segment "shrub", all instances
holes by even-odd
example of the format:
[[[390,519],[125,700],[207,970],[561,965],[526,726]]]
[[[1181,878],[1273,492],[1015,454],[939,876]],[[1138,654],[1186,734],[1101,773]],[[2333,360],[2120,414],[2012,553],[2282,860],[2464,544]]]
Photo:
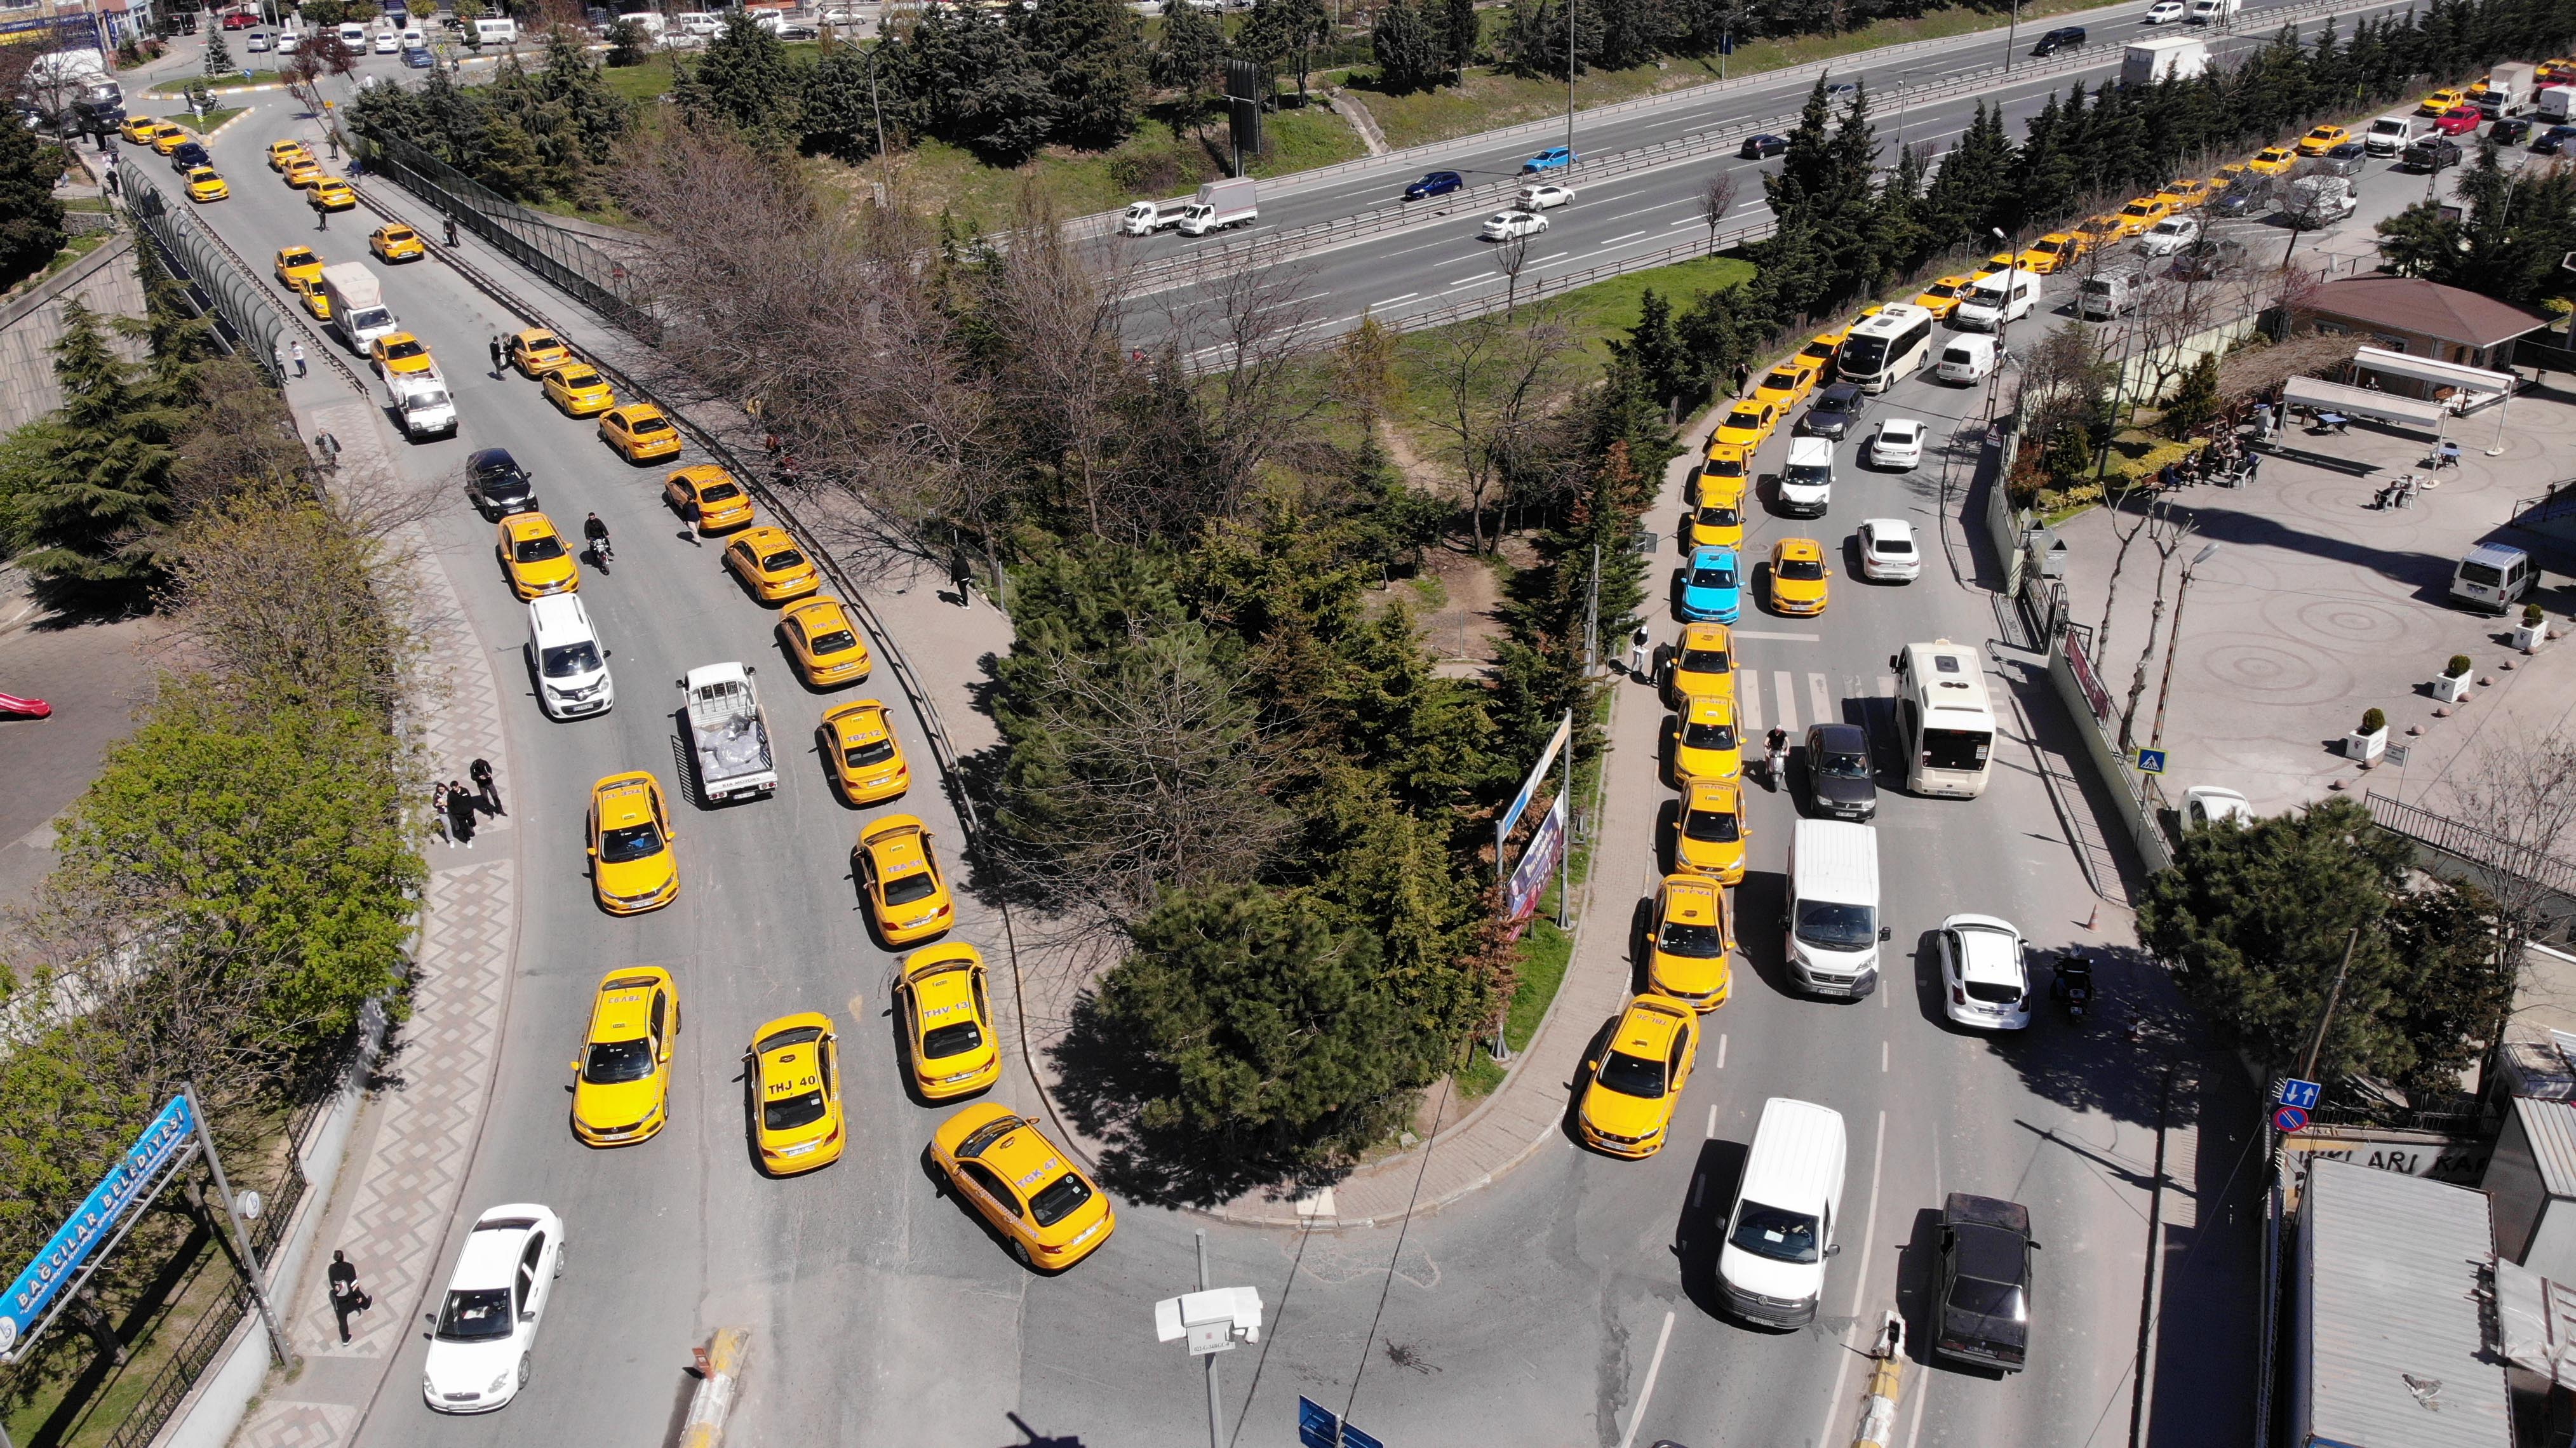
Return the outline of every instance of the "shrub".
[[[2542,606],[2537,603],[2527,603],[2523,611],[2523,626],[2528,627],[2537,627],[2543,622],[2544,614]]]
[[[2374,707],[2366,710],[2362,718],[2360,732],[2366,734],[2377,733],[2386,727],[2386,717],[2381,709]]]
[[[2473,666],[2471,660],[2467,655],[2455,655],[2450,658],[2445,672],[2447,677],[2462,677],[2470,673]]]

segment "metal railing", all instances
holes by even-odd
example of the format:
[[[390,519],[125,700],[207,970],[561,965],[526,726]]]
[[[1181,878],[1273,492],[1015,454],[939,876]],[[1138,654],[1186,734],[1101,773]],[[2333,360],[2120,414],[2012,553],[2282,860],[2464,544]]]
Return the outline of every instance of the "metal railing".
[[[2576,513],[2576,478],[2552,483],[2542,495],[2515,500],[2505,521],[2510,525],[2527,527]]]
[[[2086,700],[2094,721],[2107,731],[2116,717],[2112,699],[2100,681],[2093,662],[2089,657],[2091,628],[2081,625],[2069,625],[2062,639],[2062,649],[2070,670]]]
[[[624,265],[530,209],[510,201],[405,140],[361,134],[351,142],[370,172],[384,175],[572,297],[602,313],[623,328],[650,341],[658,334],[658,323],[645,307],[642,286]]]
[[[139,174],[140,168],[128,166],[123,183],[128,210],[141,230],[158,245],[175,277],[191,288],[200,305],[212,308],[232,329],[253,363],[282,382],[278,354],[288,339],[309,343],[310,353],[361,395],[371,395],[368,385],[296,311],[279,305],[259,279],[259,274],[221,237],[195,217],[172,208],[163,194]]]
[[[2435,851],[2500,874],[2534,883],[2576,900],[2576,865],[2539,847],[2514,842],[2481,827],[2373,792],[2366,794],[2365,804],[2375,825]]]

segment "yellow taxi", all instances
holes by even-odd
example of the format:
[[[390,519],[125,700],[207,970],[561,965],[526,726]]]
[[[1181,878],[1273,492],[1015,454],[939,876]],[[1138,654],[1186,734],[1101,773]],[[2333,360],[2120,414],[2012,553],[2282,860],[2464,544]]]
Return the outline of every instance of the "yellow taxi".
[[[2121,208],[2118,214],[2123,237],[2132,237],[2141,234],[2174,212],[2176,208],[2169,199],[2159,196],[2135,198]]]
[[[755,1084],[755,1136],[763,1170],[773,1176],[789,1176],[817,1169],[838,1160],[846,1144],[835,1031],[828,1016],[818,1012],[801,1012],[767,1021],[753,1033],[751,1073]]]
[[[1924,308],[1932,313],[1936,320],[1947,320],[1957,308],[1971,285],[1971,277],[1953,275],[1939,278],[1913,299],[1913,304]]]
[[[727,544],[723,565],[763,603],[784,603],[819,591],[819,569],[799,550],[790,534],[779,527],[763,525],[744,531]]]
[[[497,523],[495,552],[516,597],[523,601],[549,595],[579,591],[580,579],[579,565],[551,520],[542,512],[508,514]]]
[[[1850,329],[1846,326],[1815,335],[1797,354],[1797,360],[1815,367],[1818,382],[1827,382],[1833,380],[1839,349]]]
[[[541,385],[545,397],[569,417],[589,416],[616,406],[616,398],[609,382],[589,364],[574,360],[545,372]]]
[[[312,248],[304,246],[290,246],[278,250],[274,257],[273,274],[281,286],[294,290],[300,281],[318,282],[325,263]]]
[[[229,186],[226,180],[211,167],[201,166],[189,169],[184,179],[184,191],[193,202],[207,203],[229,198]]]
[[[1666,704],[1678,708],[1684,699],[1722,695],[1730,699],[1735,696],[1735,680],[1730,629],[1726,625],[1707,622],[1686,623],[1660,680]]]
[[[1678,871],[1712,876],[1722,884],[1739,884],[1745,874],[1750,831],[1745,818],[1739,780],[1697,779],[1690,781],[1683,795],[1676,849]]]
[[[1695,1064],[1698,1032],[1695,1012],[1689,1004],[1650,993],[1633,998],[1615,1026],[1601,1055],[1583,1064],[1583,1093],[1577,1116],[1586,1146],[1627,1160],[1650,1157],[1665,1143],[1674,1112]]]
[[[1741,479],[1716,480],[1704,475],[1698,490],[1699,502],[1688,518],[1688,548],[1714,546],[1741,548],[1746,531],[1742,517],[1744,489]]]
[[[369,236],[369,247],[374,254],[388,264],[424,259],[428,253],[425,241],[414,229],[406,225],[389,223],[375,229]]]
[[[657,405],[646,403],[627,403],[600,414],[598,435],[632,465],[678,454],[684,446],[679,431]]]
[[[1115,1212],[1109,1198],[1039,1131],[1038,1126],[999,1104],[983,1103],[964,1108],[944,1122],[934,1134],[929,1152],[948,1189],[965,1201],[1006,1243],[1013,1256],[1027,1268],[1049,1272],[1067,1269],[1103,1245],[1115,1230]]]
[[[2236,162],[2222,166],[2208,178],[2211,194],[2222,192],[2239,178],[2250,173],[2248,162]]]
[[[2192,209],[2204,204],[2209,198],[2210,192],[2209,182],[2203,178],[2178,178],[2169,182],[2158,192],[2158,198],[2172,202],[2176,211]]]
[[[1726,1003],[1731,989],[1731,955],[1735,945],[1724,888],[1708,877],[1694,874],[1677,874],[1666,877],[1659,887],[1652,919],[1648,990],[1686,1003],[1702,1013]]]
[[[357,203],[355,193],[345,182],[325,175],[317,180],[308,193],[308,205],[317,211],[324,212],[353,209]]]
[[[827,596],[817,596],[790,605],[781,611],[777,627],[801,676],[813,688],[835,687],[864,680],[872,670],[872,653],[841,600]]]
[[[1779,407],[1766,402],[1747,400],[1738,403],[1719,426],[1712,438],[1713,444],[1738,449],[1748,455],[1757,450],[1776,428],[1780,415]]]
[[[663,493],[666,505],[685,516],[685,506],[694,502],[697,508],[697,529],[703,536],[750,524],[756,515],[750,493],[724,468],[711,464],[701,464],[677,470],[666,476]]]
[[[575,1136],[589,1146],[614,1146],[638,1143],[658,1133],[666,1123],[673,1042],[681,1026],[675,983],[668,970],[650,965],[621,967],[605,974],[596,993],[581,1056],[569,1064],[574,1076],[571,1122]]]
[[[574,355],[569,347],[549,331],[542,329],[529,329],[513,334],[506,341],[507,360],[525,376],[533,380],[540,377],[544,372],[572,360]]]
[[[1686,696],[1670,722],[1674,733],[1673,772],[1677,785],[1696,779],[1738,778],[1742,771],[1742,751],[1733,698],[1725,693],[1701,696]]]
[[[2264,149],[2244,164],[2250,173],[2264,175],[2276,175],[2287,171],[2295,164],[2296,155],[2289,147],[2274,146]]]
[[[2576,58],[2562,58],[2547,59],[2540,64],[2535,73],[2535,82],[2540,85],[2560,84],[2576,78]]]
[[[2417,115],[2436,116],[2466,103],[2466,93],[2459,89],[2445,88],[2439,89],[2425,97],[2417,108]]]
[[[300,140],[280,140],[270,144],[266,149],[267,163],[273,172],[282,172],[291,164],[298,160],[310,162],[315,159],[308,145]]]
[[[861,885],[880,936],[889,947],[927,940],[947,930],[954,920],[954,901],[936,860],[928,829],[917,816],[891,815],[864,826],[853,850]]]
[[[2347,128],[2331,124],[2322,124],[2310,130],[2296,143],[2295,152],[2302,156],[2319,156],[2351,140],[2351,134]]]
[[[2097,250],[2123,239],[2129,234],[2125,229],[2125,219],[2116,214],[2102,213],[2090,217],[2073,229],[2089,238],[2091,246]]]
[[[327,294],[322,288],[318,274],[310,277],[297,277],[291,284],[297,293],[304,308],[313,319],[320,322],[328,322],[332,313]]]
[[[860,807],[897,797],[908,791],[911,780],[908,762],[893,728],[886,705],[878,699],[863,699],[827,710],[818,728],[818,746],[828,765],[834,785],[849,804]]]
[[[434,360],[427,346],[412,333],[397,331],[374,339],[369,345],[370,360],[378,374],[387,378],[399,374],[427,374],[436,372]]]
[[[925,1101],[947,1100],[985,1090],[999,1081],[1004,1063],[990,1012],[986,968],[980,953],[971,945],[952,941],[917,950],[906,958],[893,993],[902,1024],[913,1087]]]
[[[1786,413],[1810,394],[1816,384],[1818,372],[1812,364],[1794,359],[1772,369],[1756,387],[1752,395],[1753,400],[1768,403]]]
[[[2052,232],[2041,237],[2022,253],[2026,268],[2042,275],[2048,275],[2074,265],[2089,248],[2089,241],[2080,234],[2072,232]]]
[[[281,172],[282,179],[293,189],[310,188],[326,178],[318,161],[308,154],[289,162]]]
[[[665,799],[656,779],[649,771],[635,771],[603,777],[592,788],[588,816],[588,848],[595,893],[602,908],[613,915],[637,914],[669,904],[681,890],[674,850],[676,835],[671,829]]]
[[[164,131],[180,131],[185,134],[180,128],[155,118],[139,116],[129,116],[119,128],[126,141],[140,145],[149,145],[158,140]]]
[[[1747,485],[1749,476],[1745,451],[1741,448],[1719,445],[1712,442],[1706,449],[1693,484],[1694,497],[1703,499],[1714,492],[1733,491],[1740,494]]]
[[[175,125],[167,125],[149,143],[158,156],[169,157],[181,145],[194,138],[190,131]]]
[[[1769,572],[1771,599],[1775,611],[1785,615],[1810,617],[1826,610],[1831,569],[1825,565],[1823,546],[1816,540],[1795,537],[1777,540],[1772,551]]]
[[[2027,254],[2006,250],[1992,254],[1979,272],[1979,277],[1997,274],[2014,269],[2028,269]]]

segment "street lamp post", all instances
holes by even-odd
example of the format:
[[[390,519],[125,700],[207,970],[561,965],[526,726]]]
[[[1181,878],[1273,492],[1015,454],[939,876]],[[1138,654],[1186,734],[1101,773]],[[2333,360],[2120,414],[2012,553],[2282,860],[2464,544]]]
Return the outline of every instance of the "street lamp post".
[[[2014,0],[2008,22],[2008,30],[2007,47],[2002,69],[2008,75],[2010,68],[2017,35],[2018,7],[2019,0]]]
[[[2182,634],[2183,617],[2189,589],[2197,570],[2220,551],[2222,545],[2214,540],[2196,554],[2182,574],[2176,598],[2174,624],[2166,643],[2167,655],[2159,686],[2158,702],[2148,748],[2161,748],[2161,738],[2171,677]]]
[[[1186,1339],[1191,1355],[1204,1358],[1211,1448],[1224,1448],[1225,1441],[1215,1354],[1232,1349],[1238,1342],[1259,1342],[1264,1310],[1257,1287],[1209,1288],[1206,1234],[1201,1228],[1196,1233],[1198,1291],[1157,1302],[1154,1309],[1158,1340],[1166,1342]]]
[[[1567,148],[1569,154],[1568,163],[1570,168],[1575,143],[1577,62],[1576,13],[1579,0],[1567,0],[1568,85]]]

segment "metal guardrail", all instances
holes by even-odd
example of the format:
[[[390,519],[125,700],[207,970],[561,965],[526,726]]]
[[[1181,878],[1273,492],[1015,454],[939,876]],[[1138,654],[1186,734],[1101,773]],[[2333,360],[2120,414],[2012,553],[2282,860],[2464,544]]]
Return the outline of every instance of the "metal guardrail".
[[[2509,511],[2506,523],[2526,527],[2576,513],[2576,478],[2553,482],[2541,496],[2517,499]]]
[[[2365,804],[2375,825],[2431,849],[2479,867],[2532,882],[2576,899],[2576,865],[2538,848],[2513,842],[2477,825],[2373,792],[2366,794]]]
[[[176,279],[193,289],[192,298],[218,314],[231,328],[256,365],[283,383],[277,356],[283,342],[290,337],[311,343],[311,352],[362,395],[371,395],[367,384],[300,315],[276,302],[249,264],[209,226],[172,207],[163,193],[129,166],[123,184],[127,208],[141,230],[158,245]]]

